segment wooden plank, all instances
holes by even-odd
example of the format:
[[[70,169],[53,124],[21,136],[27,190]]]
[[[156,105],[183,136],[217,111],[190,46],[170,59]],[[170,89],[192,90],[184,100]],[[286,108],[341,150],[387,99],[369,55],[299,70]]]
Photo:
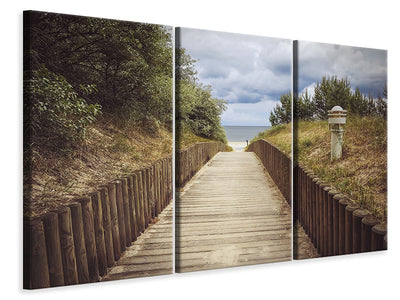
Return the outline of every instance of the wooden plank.
[[[184,188],[177,197],[176,212],[176,271],[183,272],[282,261],[291,260],[292,250],[291,209],[257,157],[252,152],[220,152],[211,159],[192,179]]]

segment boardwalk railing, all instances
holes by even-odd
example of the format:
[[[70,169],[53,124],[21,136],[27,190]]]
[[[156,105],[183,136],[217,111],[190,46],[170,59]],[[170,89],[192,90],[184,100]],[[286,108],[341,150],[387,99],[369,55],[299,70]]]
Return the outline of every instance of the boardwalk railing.
[[[255,153],[259,158],[264,166],[279,189],[290,206],[291,204],[291,158],[282,152],[277,148],[264,140],[258,140],[250,144],[247,151],[251,151]]]
[[[220,142],[205,142],[201,143],[197,143],[186,148],[182,150],[176,150],[176,187],[183,187],[201,168],[205,164],[217,153],[223,151],[227,151],[227,146]]]
[[[157,216],[168,204],[172,198],[172,156],[159,160],[148,167],[113,181],[103,186],[98,187],[96,191],[61,208],[33,218],[24,218],[24,288],[32,289],[68,285],[82,283],[95,282],[107,273],[107,267],[111,267],[120,257],[123,252],[147,227],[153,218]]]
[[[385,224],[379,224],[377,219],[373,217],[369,211],[361,208],[354,202],[331,186],[327,184],[320,179],[310,170],[302,166],[294,166],[294,171],[293,176],[296,189],[294,190],[295,216],[300,222],[306,232],[317,249],[321,256],[326,256],[383,250],[387,249],[387,228]]]

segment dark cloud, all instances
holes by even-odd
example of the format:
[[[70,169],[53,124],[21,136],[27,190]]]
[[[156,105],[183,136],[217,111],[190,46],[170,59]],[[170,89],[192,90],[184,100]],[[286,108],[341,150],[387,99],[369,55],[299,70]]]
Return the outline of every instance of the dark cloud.
[[[259,112],[244,117],[242,113],[251,114],[252,110],[243,105],[237,105],[235,110],[231,110],[226,114],[230,119],[229,124],[232,125],[234,113],[239,117],[238,108],[243,112],[239,115],[241,119],[252,120],[252,124],[260,122],[256,125],[266,125],[267,111],[271,106],[271,102],[276,102],[280,100],[280,95],[289,91],[291,87],[291,74],[292,42],[289,40],[229,33],[183,28],[179,28],[179,37],[178,46],[185,48],[192,58],[197,59],[196,66],[200,83],[211,85],[213,89],[213,96],[226,100],[229,104],[240,103],[247,103],[254,108],[266,107],[262,113],[263,119]],[[269,104],[264,103],[268,98]],[[257,120],[253,119],[257,116]]]
[[[304,88],[321,81],[323,76],[337,76],[341,78],[348,77],[354,90],[358,86],[363,93],[371,93],[376,97],[378,93],[382,93],[382,90],[387,80],[387,52],[383,50],[355,47],[338,45],[299,41],[298,60],[298,79],[299,89],[301,92]]]

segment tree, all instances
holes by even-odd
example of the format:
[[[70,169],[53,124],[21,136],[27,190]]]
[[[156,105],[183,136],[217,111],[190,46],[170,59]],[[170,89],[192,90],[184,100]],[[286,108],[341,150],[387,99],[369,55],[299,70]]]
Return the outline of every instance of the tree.
[[[314,118],[315,112],[315,107],[314,103],[312,99],[308,93],[308,90],[306,90],[305,93],[302,93],[299,98],[298,96],[294,98],[294,118],[299,119],[306,120],[310,120]]]
[[[387,88],[386,83],[383,89],[383,95],[382,97],[379,93],[378,95],[378,99],[376,103],[376,111],[377,115],[385,119],[387,118]]]
[[[317,82],[315,89],[315,93],[312,99],[310,97],[307,90],[299,96],[294,98],[294,116],[296,119],[307,120],[316,118],[322,120],[327,118],[328,111],[337,105],[348,111],[349,115],[366,116],[376,116],[386,118],[387,116],[387,92],[386,83],[383,89],[382,95],[379,93],[376,100],[371,93],[363,94],[357,86],[353,93],[351,90],[350,82],[347,78],[343,79],[339,79],[335,76],[330,78],[323,77],[321,82]],[[279,117],[273,115],[271,118],[271,123],[280,123]],[[282,113],[279,109],[276,113]]]
[[[24,111],[29,118],[25,124],[25,132],[30,133],[29,142],[39,144],[41,139],[52,140],[50,144],[54,144],[58,147],[67,143],[80,141],[84,139],[87,126],[95,121],[97,116],[100,112],[101,107],[97,104],[88,104],[85,99],[81,98],[71,85],[67,81],[63,76],[57,75],[44,68],[42,68],[32,73],[32,78],[24,83],[24,92],[25,96]],[[82,93],[90,94],[96,89],[92,86],[85,86],[81,85],[80,88]]]
[[[324,76],[321,82],[317,82],[314,92],[313,100],[315,105],[315,109],[317,118],[322,119],[327,119],[328,115],[328,110],[331,110],[335,106],[341,106],[344,110],[349,109],[349,105],[352,96],[350,82],[347,78],[339,79],[335,76],[331,77],[326,77]]]
[[[270,114],[270,115],[269,119],[272,126],[277,126],[275,125],[289,123],[291,122],[291,115],[292,107],[291,102],[292,97],[291,92],[281,95],[280,99],[280,103],[277,104],[273,109]]]
[[[189,130],[196,135],[210,139],[221,141],[227,143],[225,132],[221,124],[221,115],[226,108],[226,102],[225,100],[212,97],[212,87],[208,85],[203,85],[198,82],[197,73],[194,64],[196,60],[192,58],[183,48],[177,48],[176,53],[176,124],[179,132],[183,130]]]
[[[131,123],[141,125],[150,121],[154,123],[172,123],[172,77],[173,73],[172,56],[172,38],[170,30],[164,26],[66,15],[32,12],[30,27],[32,37],[29,52],[31,59],[31,69],[37,69],[44,65],[47,69],[55,74],[62,75],[77,91],[80,84],[94,84],[99,92],[86,97],[89,103],[99,103],[104,111],[118,119],[122,119]]]
[[[348,105],[350,101],[351,97],[351,90],[350,81],[346,78],[338,79],[337,76],[327,77],[323,76],[321,82],[317,82],[316,87],[315,85],[313,100],[315,104],[315,111],[318,118],[323,120],[328,118],[328,110],[330,110],[335,106],[340,106],[344,109],[348,109]]]

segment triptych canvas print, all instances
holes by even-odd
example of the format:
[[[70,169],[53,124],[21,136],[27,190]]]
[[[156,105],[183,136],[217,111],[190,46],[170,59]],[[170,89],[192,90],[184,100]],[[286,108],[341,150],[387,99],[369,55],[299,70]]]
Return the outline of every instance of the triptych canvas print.
[[[24,14],[24,203],[23,219],[24,251],[24,289],[34,289],[259,264],[383,250],[387,248],[387,51],[381,50],[202,30],[26,10]]]

